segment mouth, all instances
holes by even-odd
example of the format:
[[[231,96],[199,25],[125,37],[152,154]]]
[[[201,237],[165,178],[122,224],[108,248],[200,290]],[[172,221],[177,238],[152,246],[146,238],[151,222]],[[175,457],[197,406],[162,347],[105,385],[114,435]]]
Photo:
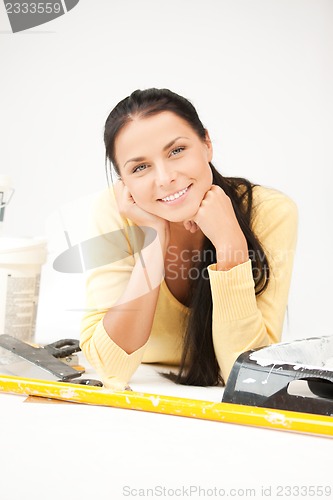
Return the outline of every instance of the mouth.
[[[179,200],[183,199],[191,188],[192,184],[190,184],[190,185],[183,189],[165,197],[158,200],[159,201],[163,203],[173,204]]]

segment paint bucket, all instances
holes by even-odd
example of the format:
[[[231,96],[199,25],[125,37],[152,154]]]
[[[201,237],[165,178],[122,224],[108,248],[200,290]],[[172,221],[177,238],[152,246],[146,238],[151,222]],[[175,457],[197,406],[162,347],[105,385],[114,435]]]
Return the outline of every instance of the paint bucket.
[[[41,238],[22,238],[0,237],[0,334],[7,334],[28,342],[33,342],[35,334],[41,270],[41,268],[46,261],[47,251],[46,240]],[[5,354],[5,350],[1,348],[0,355],[0,362],[2,357],[9,358]]]

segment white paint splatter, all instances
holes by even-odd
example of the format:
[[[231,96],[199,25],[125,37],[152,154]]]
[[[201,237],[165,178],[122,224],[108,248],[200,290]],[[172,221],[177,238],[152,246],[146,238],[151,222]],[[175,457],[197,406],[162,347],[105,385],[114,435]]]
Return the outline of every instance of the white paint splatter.
[[[154,407],[157,407],[159,405],[160,399],[158,396],[152,396],[148,399],[150,399]]]
[[[327,336],[308,338],[286,343],[279,343],[261,349],[250,354],[249,358],[257,362],[259,366],[281,365],[294,365],[293,368],[297,370],[303,367],[313,369],[332,370],[333,366],[333,335]]]
[[[331,357],[326,360],[325,359],[324,365],[325,369],[333,369],[333,357]]]
[[[60,397],[65,398],[73,399],[76,395],[77,397],[77,392],[73,389],[72,388],[68,388],[64,390],[61,390],[60,393]],[[51,393],[52,395],[52,392]]]
[[[249,384],[257,382],[255,381],[257,380],[252,378],[248,378],[242,381],[244,384]]]
[[[274,412],[267,412],[266,419],[266,420],[272,424],[277,425],[282,425],[285,427],[289,426],[288,425],[288,419],[282,414]]]

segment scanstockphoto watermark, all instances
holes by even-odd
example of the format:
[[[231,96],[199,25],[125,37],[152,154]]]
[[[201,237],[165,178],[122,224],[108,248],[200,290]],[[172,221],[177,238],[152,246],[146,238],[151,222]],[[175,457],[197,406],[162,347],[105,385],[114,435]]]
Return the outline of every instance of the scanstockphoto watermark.
[[[211,487],[203,487],[198,485],[182,486],[173,488],[162,485],[155,485],[154,487],[142,488],[135,488],[127,485],[122,488],[122,493],[123,497],[129,497],[158,498],[162,497],[169,498],[173,497],[184,498],[196,497],[203,498],[220,498],[224,497],[245,498],[254,498],[257,496],[257,492],[255,488],[227,488],[227,489],[215,486]]]
[[[155,485],[154,487],[140,488],[127,485],[122,487],[122,493],[123,497],[158,498],[219,498],[229,497],[234,498],[287,498],[291,499],[302,498],[331,498],[332,490],[332,485],[302,484],[280,485],[263,485],[256,487],[233,487],[227,488],[215,486],[211,487],[203,487],[199,485],[181,486],[172,488],[161,485]]]
[[[7,14],[13,33],[17,33],[49,22],[65,14],[74,8],[79,2],[79,0],[63,0],[35,1],[19,0],[12,2],[4,1],[4,3]]]

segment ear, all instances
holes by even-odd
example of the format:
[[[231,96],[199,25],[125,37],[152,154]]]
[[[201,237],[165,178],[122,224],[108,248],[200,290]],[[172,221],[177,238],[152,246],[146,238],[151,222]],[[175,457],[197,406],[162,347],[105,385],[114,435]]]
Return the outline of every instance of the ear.
[[[207,129],[205,129],[205,139],[204,141],[206,145],[207,149],[208,157],[208,161],[210,162],[212,161],[213,153],[213,148],[212,143],[210,138],[209,133]]]

